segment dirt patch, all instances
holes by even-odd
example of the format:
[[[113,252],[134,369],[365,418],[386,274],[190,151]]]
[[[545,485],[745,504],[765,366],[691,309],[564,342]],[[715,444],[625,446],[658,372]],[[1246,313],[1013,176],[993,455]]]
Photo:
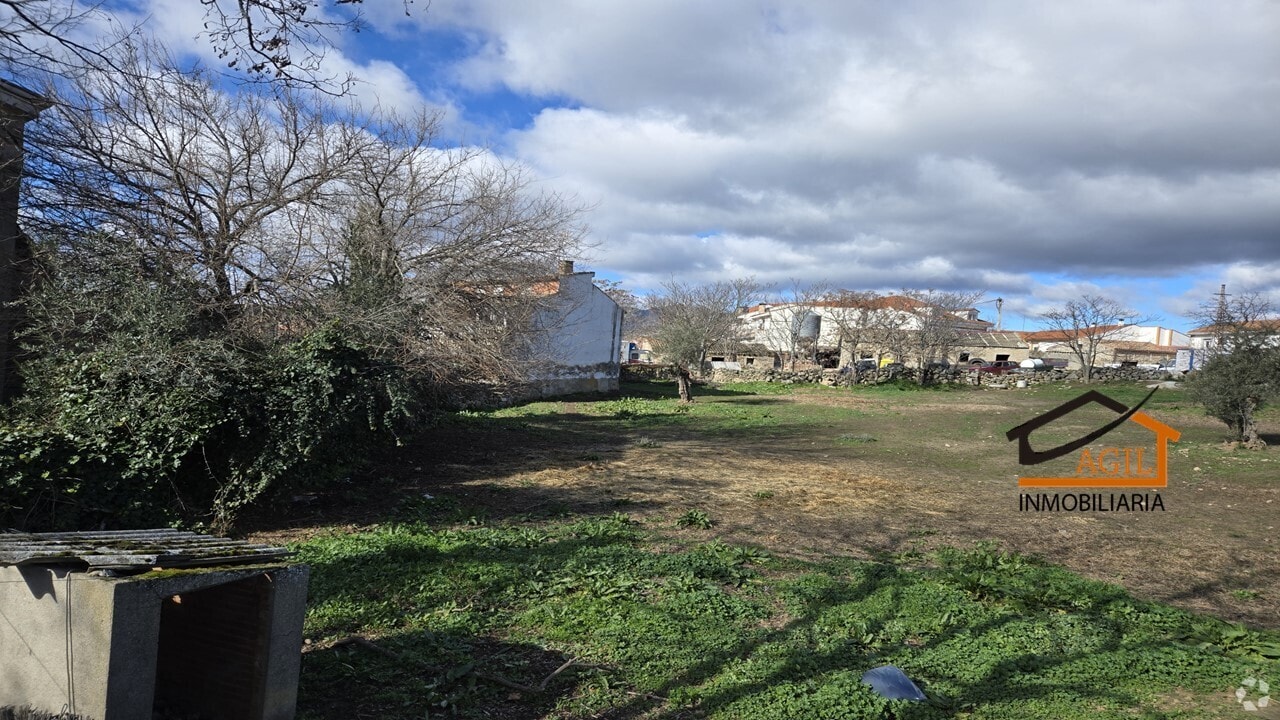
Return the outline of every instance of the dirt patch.
[[[1219,446],[1220,429],[1194,409],[1168,403],[1154,412],[1183,430],[1183,440],[1170,455],[1169,486],[1158,491],[1165,511],[1080,513],[1020,511],[1016,449],[1004,438],[1005,431],[1068,397],[1016,392],[977,391],[949,393],[798,393],[761,406],[729,397],[704,399],[699,414],[668,425],[639,428],[590,414],[590,402],[578,402],[573,411],[512,424],[455,429],[429,434],[387,464],[399,485],[379,494],[377,511],[346,519],[358,525],[395,510],[389,499],[424,493],[451,496],[491,520],[623,511],[666,531],[761,546],[774,554],[810,558],[836,555],[857,557],[993,541],[1003,548],[1042,557],[1096,579],[1123,585],[1137,596],[1263,627],[1280,628],[1280,573],[1276,572],[1280,532],[1280,453],[1224,453]],[[702,510],[716,523],[711,530],[676,530],[673,519],[690,509]],[[761,422],[724,430],[720,410]],[[296,529],[262,536],[278,542]],[[639,447],[640,437],[657,440]],[[1280,423],[1269,417],[1272,433]]]

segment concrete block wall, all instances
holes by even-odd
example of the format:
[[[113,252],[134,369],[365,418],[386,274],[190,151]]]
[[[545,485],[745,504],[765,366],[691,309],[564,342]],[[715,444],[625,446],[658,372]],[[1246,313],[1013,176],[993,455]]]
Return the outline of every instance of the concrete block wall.
[[[308,572],[301,564],[153,572],[129,577],[111,578],[49,566],[0,566],[0,707],[30,707],[53,712],[65,709],[94,720],[134,720],[151,717],[158,700],[182,712],[220,720],[290,720],[294,715]]]

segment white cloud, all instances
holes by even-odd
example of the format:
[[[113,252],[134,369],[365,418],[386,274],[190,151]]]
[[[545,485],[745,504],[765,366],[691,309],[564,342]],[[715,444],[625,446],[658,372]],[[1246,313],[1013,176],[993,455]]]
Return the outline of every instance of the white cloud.
[[[1269,0],[1014,3],[979,0],[952,3],[737,0],[625,2],[621,0],[473,0],[409,8],[397,2],[364,3],[363,10],[383,36],[452,48],[458,54],[418,66],[380,61],[353,64],[339,48],[334,65],[366,74],[384,103],[399,106],[428,101],[448,106],[455,129],[483,120],[463,104],[493,92],[551,104],[501,142],[503,154],[530,163],[547,182],[595,206],[589,218],[601,267],[649,288],[673,274],[702,280],[750,273],[774,283],[801,275],[848,287],[952,286],[986,289],[1031,315],[1083,291],[1116,294],[1147,280],[1161,293],[1173,277],[1201,278],[1221,266],[1235,284],[1266,283],[1280,263],[1280,85],[1274,78],[1280,59],[1280,6]],[[179,0],[151,0],[174,17]],[[376,44],[377,32],[344,41]],[[1048,278],[1095,278],[1056,284]]]
[[[441,98],[428,99],[404,69],[387,60],[374,58],[362,63],[352,60],[348,52],[352,37],[339,29],[326,34],[333,45],[323,49],[317,77],[340,80],[349,76],[356,79],[348,97],[366,109],[380,108],[410,113],[425,107],[435,108],[449,117],[456,116],[456,110]],[[219,72],[226,68],[226,59],[220,58],[205,29],[205,6],[190,0],[144,0],[131,8],[126,7],[113,11],[118,23],[138,28],[162,43],[181,56],[198,60],[211,69]],[[308,9],[323,16],[329,9],[322,4]]]

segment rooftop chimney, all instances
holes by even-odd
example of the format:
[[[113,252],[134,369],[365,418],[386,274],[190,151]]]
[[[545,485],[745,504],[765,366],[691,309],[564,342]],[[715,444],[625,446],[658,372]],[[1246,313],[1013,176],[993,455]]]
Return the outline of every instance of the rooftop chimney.
[[[561,260],[559,274],[564,275],[570,275],[574,273],[574,262],[571,260]]]

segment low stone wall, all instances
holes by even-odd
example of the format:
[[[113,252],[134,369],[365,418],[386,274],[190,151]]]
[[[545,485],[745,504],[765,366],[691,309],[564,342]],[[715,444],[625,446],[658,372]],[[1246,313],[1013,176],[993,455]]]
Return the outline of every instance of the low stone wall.
[[[1015,372],[998,375],[973,371],[962,373],[962,381],[971,384],[1016,386],[1019,381],[1024,381],[1029,385],[1082,381],[1083,374],[1078,370],[1055,370],[1028,372]],[[1174,379],[1169,372],[1162,370],[1150,370],[1131,368],[1093,368],[1092,382],[1147,382]]]
[[[638,382],[660,380],[673,380],[677,377],[674,366],[662,364],[623,364],[621,368],[621,381],[626,382]]]
[[[917,369],[909,367],[892,372],[871,370],[858,373],[843,373],[834,369],[811,369],[791,371],[783,369],[747,369],[735,370],[719,368],[702,373],[701,380],[716,383],[765,382],[784,384],[822,384],[832,386],[869,385],[887,382],[897,379],[912,381],[917,379]],[[1077,370],[1052,369],[1040,371],[1021,371],[1002,374],[980,373],[975,370],[953,370],[936,374],[937,382],[978,386],[1017,387],[1018,381],[1025,381],[1028,386],[1049,383],[1080,382],[1083,375]],[[1094,368],[1092,378],[1094,382],[1147,382],[1171,379],[1171,373],[1161,370],[1130,368]],[[665,365],[629,365],[622,368],[622,381],[672,380],[676,377],[674,367]]]
[[[856,375],[835,370],[810,370],[788,371],[780,369],[758,370],[738,370],[717,369],[703,375],[703,379],[718,383],[735,382],[772,382],[784,384],[821,384],[834,386],[871,385],[899,379],[916,381],[917,368],[905,368],[895,372],[865,371]],[[937,382],[982,386],[999,386],[1016,387],[1019,381],[1025,381],[1028,386],[1049,383],[1080,382],[1082,376],[1080,371],[1054,370],[997,374],[955,370],[937,374]],[[1093,382],[1142,382],[1170,379],[1170,374],[1165,371],[1130,368],[1094,368]]]

